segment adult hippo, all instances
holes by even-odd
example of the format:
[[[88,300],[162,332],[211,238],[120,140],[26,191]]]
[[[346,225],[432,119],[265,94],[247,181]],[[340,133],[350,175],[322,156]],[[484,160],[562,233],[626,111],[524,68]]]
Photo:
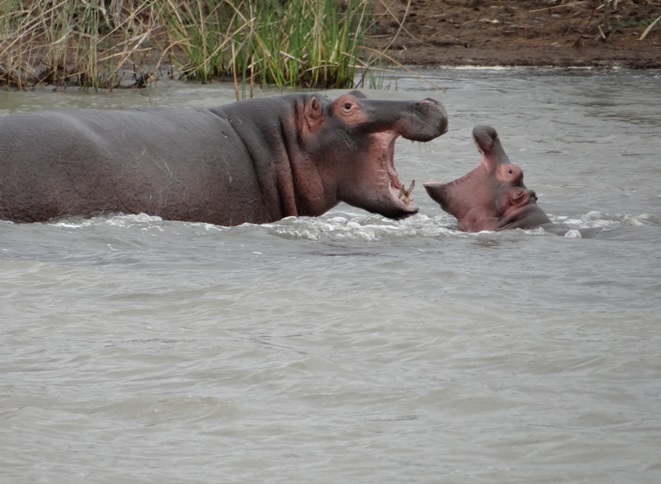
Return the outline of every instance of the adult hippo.
[[[538,206],[535,192],[526,188],[523,182],[523,173],[520,167],[511,163],[502,146],[495,129],[490,126],[480,125],[473,128],[473,136],[482,157],[478,166],[472,171],[460,178],[446,184],[438,182],[428,182],[423,185],[430,197],[440,204],[441,208],[458,219],[458,227],[460,231],[473,232],[488,230],[498,230],[519,228],[526,229],[542,226],[552,228],[551,221],[542,209]]]
[[[0,218],[21,222],[36,222],[64,216],[91,216],[108,213],[145,213],[168,219],[230,225],[273,222],[287,216],[317,216],[342,202],[395,219],[409,216],[418,210],[407,189],[399,181],[393,162],[395,141],[399,136],[416,141],[430,141],[447,131],[447,117],[441,104],[431,98],[418,101],[369,100],[357,91],[330,100],[318,94],[296,94],[241,101],[214,108],[158,108],[123,110],[79,110],[14,114],[0,118]]]

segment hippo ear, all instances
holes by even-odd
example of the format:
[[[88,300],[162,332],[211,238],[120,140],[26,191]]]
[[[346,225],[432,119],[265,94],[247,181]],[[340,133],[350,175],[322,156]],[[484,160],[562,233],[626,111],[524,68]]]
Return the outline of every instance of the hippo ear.
[[[352,90],[352,91],[347,94],[349,94],[359,99],[367,99],[367,97],[362,91],[356,90]]]
[[[509,200],[511,206],[524,205],[528,203],[528,190],[520,187],[516,187],[509,192]]]
[[[323,107],[316,96],[312,96],[307,104],[306,102],[304,113],[305,113],[305,117],[310,127],[317,125],[322,119],[323,115]]]

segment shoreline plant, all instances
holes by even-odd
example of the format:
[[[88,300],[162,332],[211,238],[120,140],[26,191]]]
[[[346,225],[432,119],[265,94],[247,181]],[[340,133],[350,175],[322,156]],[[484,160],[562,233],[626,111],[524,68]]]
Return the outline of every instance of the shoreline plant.
[[[42,84],[110,89],[126,86],[141,87],[167,70],[166,76],[206,82],[219,78],[234,81],[238,97],[240,87],[244,94],[255,85],[274,85],[283,87],[338,88],[354,87],[357,71],[371,70],[378,56],[366,47],[372,0],[20,0],[0,1],[0,86],[25,89]]]

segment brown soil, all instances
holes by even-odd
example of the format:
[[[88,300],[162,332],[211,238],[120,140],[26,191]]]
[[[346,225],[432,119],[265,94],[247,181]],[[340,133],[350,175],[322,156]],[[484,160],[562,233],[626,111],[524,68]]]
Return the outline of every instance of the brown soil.
[[[389,46],[386,52],[393,62],[410,65],[446,66],[469,65],[492,66],[545,66],[568,67],[578,66],[652,68],[661,68],[661,19],[649,32],[644,39],[640,39],[648,25],[661,16],[661,0],[611,0],[610,16],[604,9],[604,0],[382,0],[377,3],[378,28],[377,47]]]

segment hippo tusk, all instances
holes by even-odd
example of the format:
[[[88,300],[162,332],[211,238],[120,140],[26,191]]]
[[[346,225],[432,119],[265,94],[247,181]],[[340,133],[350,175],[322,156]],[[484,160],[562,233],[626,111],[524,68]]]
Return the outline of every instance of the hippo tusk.
[[[408,198],[410,196],[415,185],[415,180],[412,180],[412,181],[408,189],[406,194]]]
[[[401,199],[409,199],[412,191],[415,185],[415,180],[413,180],[407,190],[404,186],[400,186],[399,191],[398,197]]]

